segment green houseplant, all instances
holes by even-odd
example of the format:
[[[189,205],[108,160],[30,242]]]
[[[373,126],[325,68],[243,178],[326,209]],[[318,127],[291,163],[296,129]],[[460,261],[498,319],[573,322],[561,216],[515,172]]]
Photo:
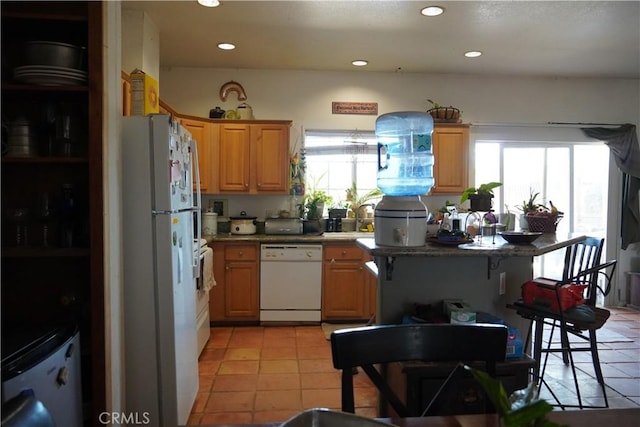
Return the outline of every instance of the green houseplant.
[[[345,198],[348,204],[350,210],[353,217],[357,217],[361,216],[358,212],[361,207],[366,204],[370,200],[382,197],[383,193],[377,188],[368,192],[361,196],[358,195],[356,184],[357,183],[353,182],[351,187],[346,190],[346,196]]]
[[[460,201],[461,204],[470,199],[470,207],[472,211],[487,211],[491,210],[492,199],[494,196],[493,190],[503,184],[499,182],[491,182],[482,184],[477,187],[469,187],[462,193]]]
[[[563,213],[556,208],[550,200],[549,207],[536,201],[539,195],[539,191],[534,193],[533,189],[530,189],[529,200],[524,200],[522,204],[516,207],[522,212],[521,223],[521,228],[536,232],[551,233],[555,232],[558,222],[563,218]]]
[[[332,201],[332,197],[323,190],[318,189],[318,184],[322,176],[315,180],[312,187],[304,194],[304,206],[306,219],[311,220],[320,220],[323,214],[325,204],[330,204]]]
[[[553,410],[552,406],[544,400],[539,398],[539,391],[535,383],[530,383],[527,388],[513,392],[510,397],[508,396],[502,383],[481,370],[475,369],[465,365],[464,368],[469,371],[482,387],[493,404],[501,421],[501,426],[506,427],[563,427],[564,425],[558,424],[547,419],[546,414]]]
[[[515,207],[519,210],[525,215],[529,212],[536,212],[539,208],[545,206],[536,202],[536,200],[539,195],[539,192],[534,192],[530,187],[530,192],[528,200],[523,200],[522,204]]]
[[[306,194],[305,195],[305,208],[306,218],[312,220],[317,220],[321,218],[323,213],[325,204],[330,203],[332,199],[325,191],[321,190],[315,190]]]

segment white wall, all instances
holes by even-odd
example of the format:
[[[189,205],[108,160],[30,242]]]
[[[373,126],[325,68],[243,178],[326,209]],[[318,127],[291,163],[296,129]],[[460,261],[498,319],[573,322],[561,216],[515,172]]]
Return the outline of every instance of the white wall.
[[[155,23],[150,19],[146,13],[135,10],[122,10],[121,16],[122,18],[121,24],[122,38],[126,42],[122,50],[122,69],[128,73],[136,69],[141,69],[147,74],[157,79],[159,76],[159,31]]]
[[[379,73],[362,71],[341,72],[184,68],[160,68],[160,89],[163,100],[180,112],[207,117],[209,110],[218,105],[224,109],[235,108],[240,102],[232,95],[223,103],[219,96],[220,86],[231,80],[240,82],[257,119],[292,119],[295,127],[341,129],[373,129],[376,116],[336,115],[331,114],[331,101],[378,102],[379,113],[402,110],[427,110],[427,98],[462,109],[464,122],[526,123],[567,122],[637,122],[640,115],[640,80],[489,77],[461,75],[446,75]]]

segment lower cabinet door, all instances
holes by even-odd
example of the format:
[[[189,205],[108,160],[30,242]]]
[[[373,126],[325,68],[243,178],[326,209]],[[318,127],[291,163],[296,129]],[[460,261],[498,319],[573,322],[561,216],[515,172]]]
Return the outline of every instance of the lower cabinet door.
[[[324,320],[339,319],[365,319],[369,317],[367,311],[365,295],[366,295],[364,275],[363,267],[361,262],[325,261],[323,284],[323,293],[322,316]]]
[[[225,316],[227,319],[250,320],[258,320],[259,313],[258,306],[258,274],[256,262],[227,262],[225,268]]]

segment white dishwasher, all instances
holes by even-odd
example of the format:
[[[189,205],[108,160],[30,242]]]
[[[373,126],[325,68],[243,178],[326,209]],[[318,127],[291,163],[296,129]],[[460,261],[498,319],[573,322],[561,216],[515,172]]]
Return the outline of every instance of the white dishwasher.
[[[262,244],[260,256],[261,260],[260,271],[260,322],[320,322],[321,318],[322,256],[322,244]]]

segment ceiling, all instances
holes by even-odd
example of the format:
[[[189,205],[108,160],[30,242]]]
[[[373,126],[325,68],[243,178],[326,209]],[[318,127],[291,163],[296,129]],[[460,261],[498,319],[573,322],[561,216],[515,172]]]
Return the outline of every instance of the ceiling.
[[[194,0],[177,1],[124,1],[121,8],[145,11],[160,30],[160,66],[267,69],[276,69],[443,73],[528,76],[640,78],[640,2],[636,1],[469,1],[364,1],[303,0],[275,1],[222,0],[222,5],[214,9],[201,6]],[[435,4],[445,7],[445,13],[439,17],[425,18],[419,12],[422,7]],[[234,43],[237,47],[234,51],[222,51],[215,46],[222,41]],[[470,50],[481,50],[484,55],[474,59],[465,58],[463,53]],[[350,64],[353,59],[368,59],[369,66],[358,68]]]

